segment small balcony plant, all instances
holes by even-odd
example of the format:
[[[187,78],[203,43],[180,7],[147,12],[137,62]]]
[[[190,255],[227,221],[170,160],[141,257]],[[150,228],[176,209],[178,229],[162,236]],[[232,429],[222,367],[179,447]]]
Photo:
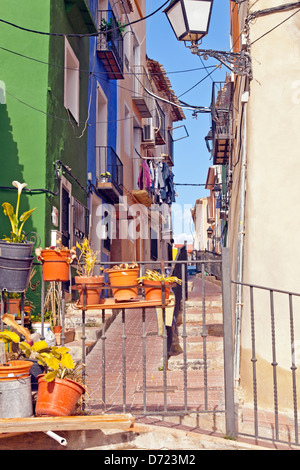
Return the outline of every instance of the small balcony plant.
[[[110,172],[106,171],[100,174],[100,182],[105,183],[105,182],[109,182],[110,178],[111,180],[111,176]]]

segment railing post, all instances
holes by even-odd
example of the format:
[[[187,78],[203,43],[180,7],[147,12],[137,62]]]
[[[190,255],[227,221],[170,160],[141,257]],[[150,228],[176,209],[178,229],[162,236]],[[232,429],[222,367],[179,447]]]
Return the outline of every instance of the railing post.
[[[222,248],[222,294],[223,314],[224,344],[224,375],[225,397],[226,429],[227,436],[236,436],[235,415],[234,392],[233,361],[233,341],[232,320],[231,297],[231,284],[230,261],[230,248]]]

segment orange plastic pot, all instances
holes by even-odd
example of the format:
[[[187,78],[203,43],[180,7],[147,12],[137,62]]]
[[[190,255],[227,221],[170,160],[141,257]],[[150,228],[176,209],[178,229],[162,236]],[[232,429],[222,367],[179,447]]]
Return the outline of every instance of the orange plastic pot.
[[[116,301],[124,301],[137,299],[138,295],[138,284],[139,268],[135,269],[119,270],[114,270],[108,271],[110,288],[112,288],[113,296]]]
[[[47,250],[42,250],[41,254],[43,270],[43,281],[58,281],[64,282],[69,281],[69,268],[70,254],[70,250],[66,249],[66,250],[57,251],[51,249]]]
[[[145,300],[153,301],[157,301],[161,302],[162,300],[162,290],[161,283],[160,281],[156,281],[144,280],[145,294]],[[169,284],[165,284],[165,300],[168,300],[171,288],[166,286]]]
[[[79,399],[83,395],[85,391],[84,387],[80,385],[80,384],[69,379],[64,379],[56,378],[52,381],[48,382],[44,379],[44,375],[40,375],[37,377],[38,381],[38,391],[35,412],[37,416],[68,416],[72,414]]]
[[[96,305],[105,301],[100,299],[101,288],[104,284],[104,276],[75,276],[75,282],[78,288],[80,299],[79,301],[82,306],[83,304],[84,300],[84,296],[83,283],[86,287],[86,305]]]
[[[17,360],[15,361],[9,361],[5,364],[0,366],[0,380],[14,380],[27,377],[29,376],[30,369],[33,364],[32,362],[28,361]]]

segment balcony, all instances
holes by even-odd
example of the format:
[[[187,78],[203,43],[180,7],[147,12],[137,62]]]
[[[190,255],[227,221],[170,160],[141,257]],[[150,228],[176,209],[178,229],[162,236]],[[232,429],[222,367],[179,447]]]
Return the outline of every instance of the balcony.
[[[123,39],[121,30],[122,28],[115,18],[114,13],[110,10],[102,10],[98,12],[99,24],[99,31],[100,33],[97,40],[97,55],[102,61],[110,79],[124,79],[123,70]]]
[[[155,138],[155,145],[165,145],[166,143],[166,118],[164,113],[158,102],[156,102],[156,107],[155,105],[156,110],[154,114],[154,118]]]
[[[121,161],[115,152],[112,147],[100,146],[96,148],[96,157],[97,179],[97,191],[100,196],[105,200],[110,203],[114,204],[119,202],[119,197],[123,195],[123,165]],[[106,181],[102,181],[100,175],[105,172],[109,172],[111,176]]]
[[[140,65],[138,66],[134,66],[132,67],[134,79],[133,82],[133,93],[132,98],[139,112],[140,116],[144,118],[148,118],[152,117],[152,113],[155,108],[154,104],[154,100],[151,95],[145,90],[152,91],[151,83],[145,68]]]
[[[163,154],[164,160],[169,166],[170,167],[174,166],[174,146],[172,134],[169,130],[167,133],[167,141],[163,149]]]
[[[229,162],[229,157],[233,136],[232,130],[231,113],[232,82],[225,83],[213,83],[212,104],[212,134],[211,132],[213,164],[216,165],[225,165]]]

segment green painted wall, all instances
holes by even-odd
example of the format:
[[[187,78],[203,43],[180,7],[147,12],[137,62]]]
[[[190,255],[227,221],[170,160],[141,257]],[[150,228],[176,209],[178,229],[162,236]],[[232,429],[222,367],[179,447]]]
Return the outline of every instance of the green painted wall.
[[[86,187],[86,162],[87,130],[85,123],[88,115],[89,47],[89,38],[69,38],[70,43],[80,63],[80,120],[78,124],[70,119],[64,105],[64,37],[43,35],[27,32],[0,22],[1,47],[0,52],[0,80],[4,81],[6,88],[6,104],[0,105],[0,155],[2,166],[0,174],[0,186],[11,186],[12,180],[25,181],[29,188],[49,189],[55,193],[57,189],[53,162],[59,160],[69,167],[82,186]],[[16,0],[6,1],[0,0],[1,17],[14,24],[38,31],[66,33],[91,33],[91,25],[86,25],[79,7],[82,8],[82,0],[76,0],[72,3],[62,0],[27,0],[23,2]],[[41,237],[43,247],[50,243],[50,231],[57,228],[51,224],[51,206],[59,207],[59,198],[48,194],[26,195],[22,199],[22,210],[38,206],[31,220],[27,222],[26,229],[36,231]],[[72,195],[82,202],[86,204],[86,194],[69,174],[64,176],[72,183]],[[8,201],[15,204],[16,191],[0,190],[0,202]],[[9,222],[0,211],[0,233],[9,233]],[[20,56],[22,55],[29,57],[38,61]]]
[[[6,89],[6,104],[0,105],[0,159],[1,163],[0,180],[0,186],[10,186],[13,180],[27,183],[29,188],[44,188],[46,183],[46,162],[45,158],[47,127],[47,96],[48,66],[13,53],[17,53],[47,62],[49,58],[49,37],[26,32],[11,26],[0,23],[1,46],[0,53],[0,80],[4,81]],[[32,0],[24,2],[13,0],[9,2],[0,0],[1,17],[6,20],[25,27],[45,31],[49,30],[50,18],[49,5],[51,0]],[[31,230],[38,232],[43,240],[45,228],[43,215],[45,211],[45,195],[23,195],[20,209],[25,210],[37,206],[37,210],[24,227],[26,231]],[[8,201],[15,205],[16,197],[16,191],[8,191],[0,190],[0,202]],[[0,226],[0,238],[3,233],[9,234],[10,226],[7,218],[3,216],[1,207]],[[2,48],[8,49],[13,52],[9,52]]]
[[[48,96],[48,113],[47,126],[48,130],[47,139],[47,161],[46,184],[48,188],[55,192],[56,186],[53,163],[58,159],[71,168],[72,174],[76,177],[83,187],[86,187],[87,175],[86,157],[87,153],[87,129],[85,125],[88,111],[89,51],[89,38],[67,38],[80,63],[80,112],[79,123],[74,122],[69,116],[64,106],[64,60],[65,38],[54,36],[50,38],[49,51],[49,62],[58,66],[49,65]],[[69,33],[89,33],[88,29],[83,22],[82,16],[76,4],[72,8],[62,0],[52,0],[50,14],[51,31]],[[56,229],[51,223],[51,206],[54,205],[59,208],[59,198],[49,196],[47,200],[46,211],[46,231],[49,238],[50,229]],[[72,195],[81,202],[86,204],[86,194],[69,174],[64,175],[72,184]],[[58,118],[51,117],[56,115]]]

